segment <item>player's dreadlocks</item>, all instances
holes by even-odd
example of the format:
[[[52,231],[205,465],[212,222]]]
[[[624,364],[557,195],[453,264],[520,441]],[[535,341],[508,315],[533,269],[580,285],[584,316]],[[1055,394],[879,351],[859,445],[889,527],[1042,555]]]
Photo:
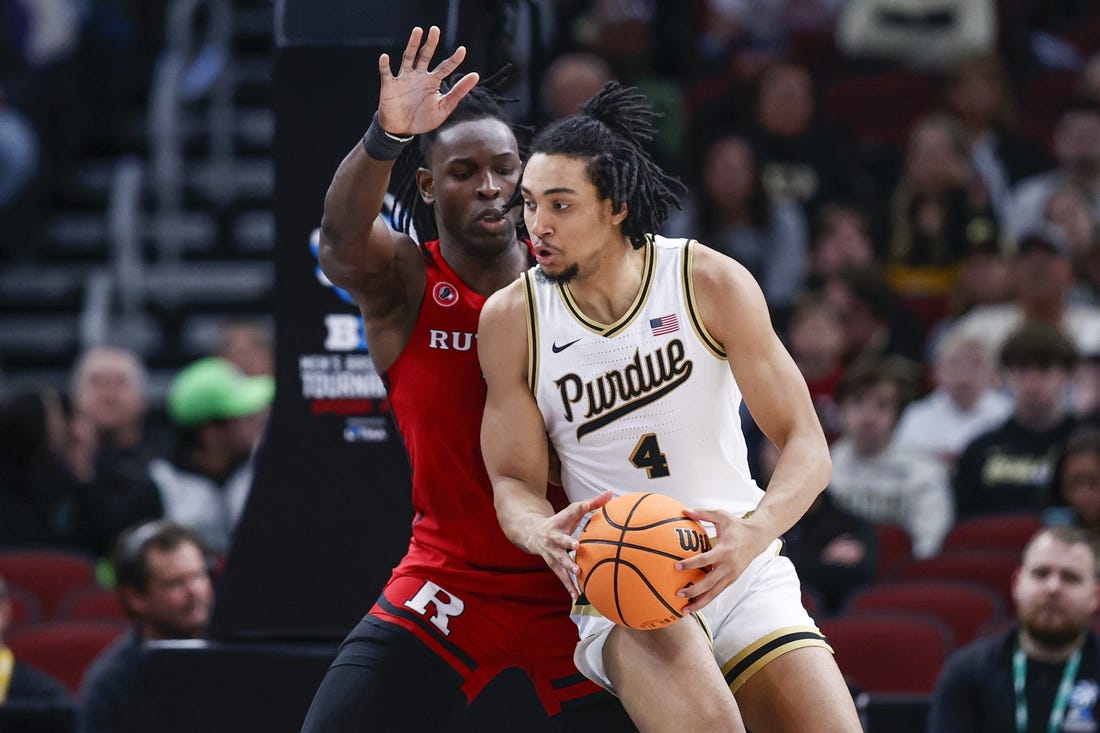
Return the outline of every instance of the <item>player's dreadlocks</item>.
[[[550,124],[535,136],[529,152],[561,155],[588,160],[587,173],[601,197],[611,200],[613,212],[618,213],[626,205],[628,214],[621,227],[636,250],[644,245],[647,235],[657,231],[686,189],[681,182],[665,173],[653,160],[645,145],[657,135],[651,120],[656,114],[638,88],[620,86],[618,82],[610,81],[582,107],[578,113]]]
[[[426,256],[431,256],[424,246],[424,242],[439,238],[433,208],[422,201],[416,179],[417,169],[428,166],[430,151],[440,132],[450,126],[463,122],[487,118],[498,119],[511,127],[512,123],[505,114],[502,105],[509,100],[498,96],[496,90],[510,71],[510,67],[505,67],[473,88],[458,104],[455,109],[437,129],[419,135],[416,143],[405,147],[395,164],[395,170],[400,173],[394,191],[397,227],[406,234],[412,234],[414,229],[419,246]],[[445,94],[453,84],[453,80],[446,80],[439,90]]]

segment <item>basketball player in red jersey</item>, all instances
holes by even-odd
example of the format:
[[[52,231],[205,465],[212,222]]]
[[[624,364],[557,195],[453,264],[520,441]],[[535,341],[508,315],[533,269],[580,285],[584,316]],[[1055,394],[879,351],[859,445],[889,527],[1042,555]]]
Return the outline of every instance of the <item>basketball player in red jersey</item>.
[[[528,673],[546,710],[562,730],[635,730],[618,701],[579,674],[571,660],[578,633],[567,615],[571,598],[542,560],[517,549],[500,531],[478,441],[485,394],[474,340],[481,308],[489,295],[517,278],[531,264],[530,247],[516,236],[517,213],[503,209],[518,181],[521,165],[516,137],[490,93],[476,86],[479,76],[467,73],[444,94],[440,84],[466,56],[462,47],[432,70],[428,68],[441,34],[434,25],[426,34],[414,27],[395,76],[386,53],[379,58],[381,88],[378,111],[369,130],[341,163],[326,194],[319,260],[327,278],[353,295],[362,312],[371,357],[387,384],[390,402],[412,464],[414,518],[410,546],[372,609],[349,635],[314,698],[302,733],[357,731],[440,731],[504,668],[519,667]],[[414,229],[421,243],[391,230],[380,214],[397,157],[411,164],[409,177],[396,187],[400,228]]]

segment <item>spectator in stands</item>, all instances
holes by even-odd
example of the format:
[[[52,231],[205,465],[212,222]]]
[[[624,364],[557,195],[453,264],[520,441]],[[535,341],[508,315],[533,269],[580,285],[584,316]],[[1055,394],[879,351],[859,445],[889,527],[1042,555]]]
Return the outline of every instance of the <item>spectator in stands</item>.
[[[945,99],[948,111],[960,125],[965,139],[971,165],[987,192],[998,221],[1005,221],[1010,191],[1019,181],[1048,169],[1050,162],[1045,152],[1028,138],[1015,132],[1016,112],[1006,68],[1000,56],[992,53],[966,58],[949,70],[945,87]]]
[[[1019,625],[1009,631],[978,639],[951,654],[942,670],[934,692],[928,726],[929,733],[1002,733],[1015,730],[1041,730],[1076,731],[1095,730],[1100,712],[1100,642],[1090,627],[1100,603],[1100,587],[1097,580],[1098,560],[1095,547],[1081,529],[1067,527],[1049,527],[1041,530],[1029,541],[1011,587]]]
[[[729,59],[738,74],[746,78],[754,76],[766,65],[788,56],[790,36],[796,33],[831,34],[839,10],[845,0],[706,0],[704,21],[699,36],[699,45],[704,57],[711,59]]]
[[[936,554],[952,524],[953,512],[947,473],[943,466],[920,451],[899,444],[894,438],[894,430],[901,413],[915,389],[915,380],[910,366],[894,359],[859,362],[848,369],[836,392],[842,436],[831,448],[833,474],[827,491],[836,505],[870,522],[900,524],[910,535],[914,557],[922,558]]]
[[[954,337],[940,343],[935,355],[933,379],[937,386],[929,395],[908,405],[898,425],[896,440],[901,445],[925,452],[940,459],[948,471],[952,470],[956,461],[968,444],[976,437],[1003,423],[1012,412],[1012,398],[995,388],[995,359],[984,343],[978,340]]]
[[[1022,239],[1010,265],[1013,300],[1007,303],[982,305],[974,308],[943,332],[984,340],[994,353],[998,353],[1008,336],[1025,323],[1042,322],[1055,325],[1071,338],[1080,353],[1089,354],[1100,353],[1100,307],[1074,304],[1068,302],[1073,282],[1070,243],[1062,233],[1052,227],[1030,233]]]
[[[940,113],[922,118],[915,124],[909,138],[904,172],[893,194],[889,254],[893,284],[900,293],[946,296],[953,284],[956,266],[976,244],[996,240],[996,228],[986,192],[970,163],[963,129],[951,118]]]
[[[68,702],[68,692],[61,683],[49,675],[15,659],[13,653],[5,645],[5,640],[13,618],[13,607],[4,580],[0,576],[0,707],[10,703],[58,704]]]
[[[873,523],[840,508],[828,493],[821,493],[804,515],[784,536],[786,553],[796,567],[804,587],[816,593],[821,598],[826,612],[834,613],[840,610],[852,592],[873,580],[878,562],[877,540]]]
[[[835,394],[844,372],[844,357],[846,346],[845,329],[839,313],[826,299],[819,295],[807,295],[797,302],[787,322],[787,346],[807,385],[824,432],[830,442],[836,437],[839,427],[836,411]]]
[[[126,530],[120,537],[112,555],[119,602],[133,622],[132,629],[115,642],[94,661],[86,673],[80,689],[80,733],[140,733],[134,729],[134,695],[142,660],[141,646],[144,641],[199,638],[203,636],[210,618],[214,595],[209,573],[206,547],[196,533],[166,520],[154,520]]]
[[[870,269],[876,265],[876,250],[870,222],[865,212],[854,206],[832,202],[824,205],[816,216],[811,248],[810,265],[811,279],[820,280],[837,274],[846,269]]]
[[[165,517],[194,530],[214,553],[226,553],[249,491],[253,473],[253,452],[264,430],[268,408],[274,396],[274,382],[271,376],[248,377],[225,359],[210,357],[189,364],[174,379],[168,395],[168,412],[180,432],[178,449],[171,459],[155,459],[150,466],[150,473],[159,490]]]
[[[870,269],[846,269],[824,281],[821,287],[823,295],[839,313],[844,324],[847,343],[845,350],[845,363],[850,364],[859,359],[889,356],[900,356],[916,364],[922,362],[923,350],[922,327],[914,315],[902,306],[890,285],[877,271]]]
[[[683,211],[668,222],[666,232],[671,236],[696,236],[705,244],[731,257],[747,268],[761,285],[766,299],[773,313],[786,313],[798,294],[808,266],[808,236],[805,218],[799,206],[769,193],[764,185],[751,142],[746,136],[732,131],[717,134],[702,149],[702,154],[696,164],[699,180],[695,189],[699,194],[683,204]]]
[[[847,56],[895,61],[920,70],[939,70],[966,56],[992,52],[995,48],[997,29],[996,5],[994,0],[941,0],[932,8],[925,2],[899,2],[895,0],[847,0],[837,26],[837,45]]]
[[[767,69],[760,77],[753,120],[756,153],[765,185],[771,195],[795,201],[803,206],[808,218],[812,220],[824,203],[839,200],[853,201],[865,204],[876,200],[874,186],[839,132],[828,128],[820,121],[812,77],[805,67],[788,63],[779,63]]]
[[[71,544],[75,538],[77,502],[80,486],[66,461],[67,425],[59,396],[50,388],[12,393],[0,399],[0,547],[33,544]]]
[[[936,325],[935,330],[943,332],[955,321],[980,306],[999,305],[1011,300],[1013,295],[1012,270],[1010,261],[1002,254],[998,243],[988,242],[971,249],[959,264],[955,286],[948,297],[945,321]]]
[[[1039,511],[1047,505],[1049,485],[1056,455],[1078,422],[1068,412],[1064,393],[1078,355],[1073,345],[1056,327],[1039,322],[1026,325],[1009,338],[1001,351],[999,360],[1008,386],[1015,397],[1014,412],[1003,424],[975,438],[966,448],[958,462],[954,484],[956,508],[959,518],[982,514],[1013,511]]]
[[[1044,208],[1044,222],[1065,237],[1068,242],[1073,272],[1073,284],[1067,299],[1067,303],[1094,306],[1100,305],[1100,223],[1090,204],[1088,196],[1076,186],[1063,185],[1052,193]]]
[[[92,347],[80,356],[72,371],[71,387],[75,419],[86,421],[93,433],[91,443],[92,457],[86,490],[82,495],[79,532],[82,544],[96,554],[106,553],[114,539],[123,529],[145,519],[161,517],[163,510],[159,493],[149,474],[150,463],[163,452],[147,429],[146,373],[143,364],[133,352],[122,347]]]
[[[613,72],[607,62],[595,54],[587,52],[570,52],[562,55],[553,60],[542,76],[541,89],[542,112],[550,120],[566,117],[576,112],[580,106],[598,92],[606,82],[614,78]]]
[[[1066,184],[1072,184],[1087,195],[1092,210],[1100,219],[1100,101],[1077,99],[1068,103],[1062,110],[1054,131],[1051,145],[1057,164],[1057,168],[1021,181],[1012,192],[1011,204],[1004,225],[1004,232],[1010,240],[1016,241],[1042,225],[1044,208],[1053,192]]]
[[[248,320],[232,321],[224,325],[217,354],[233,364],[247,376],[274,375],[274,339],[271,325],[263,320]]]
[[[1093,426],[1086,426],[1078,429],[1070,435],[1055,465],[1050,496],[1050,506],[1044,513],[1044,521],[1048,524],[1069,524],[1081,527],[1089,533],[1093,541],[1100,542],[1100,430]]]

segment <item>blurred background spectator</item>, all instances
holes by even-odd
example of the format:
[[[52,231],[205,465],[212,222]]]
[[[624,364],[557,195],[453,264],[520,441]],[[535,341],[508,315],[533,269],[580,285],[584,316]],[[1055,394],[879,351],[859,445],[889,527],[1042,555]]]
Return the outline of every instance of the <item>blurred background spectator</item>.
[[[179,431],[178,445],[170,457],[153,460],[149,470],[159,492],[165,517],[196,532],[212,552],[221,554],[227,552],[251,486],[254,452],[266,426],[268,410],[274,396],[274,379],[268,375],[248,377],[225,359],[209,357],[187,365],[173,381],[168,398],[168,412]]]
[[[897,443],[894,434],[895,426],[916,387],[909,365],[897,361],[869,360],[854,364],[845,374],[838,388],[836,397],[841,429],[840,437],[832,446],[833,473],[827,492],[838,506],[870,522],[899,524],[910,534],[914,557],[922,558],[936,554],[953,521],[953,510],[946,468],[922,451]]]
[[[1055,459],[1062,445],[1077,425],[1077,420],[1069,413],[1065,392],[1078,354],[1068,338],[1052,325],[1039,322],[1024,326],[1008,339],[1000,353],[999,361],[1006,382],[1015,400],[1013,413],[1004,423],[970,441],[958,462],[954,484],[957,513],[960,518],[986,513],[1013,511],[1039,511],[1049,503],[1048,493]]]
[[[154,521],[136,526],[120,535],[112,560],[119,601],[132,622],[132,628],[103,652],[88,669],[81,688],[79,717],[81,733],[134,733],[136,697],[143,641],[202,638],[209,622],[214,600],[206,548],[196,533],[168,521]]]

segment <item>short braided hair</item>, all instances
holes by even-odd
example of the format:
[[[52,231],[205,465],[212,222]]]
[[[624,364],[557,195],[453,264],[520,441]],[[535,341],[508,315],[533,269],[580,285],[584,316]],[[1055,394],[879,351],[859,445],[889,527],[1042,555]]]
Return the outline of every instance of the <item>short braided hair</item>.
[[[658,230],[686,189],[680,181],[664,172],[654,161],[646,146],[658,134],[651,120],[657,116],[642,93],[635,87],[625,87],[611,80],[574,115],[552,122],[534,137],[529,152],[589,160],[585,170],[601,198],[611,200],[613,213],[628,209],[621,228],[636,249],[643,246],[648,235]]]

